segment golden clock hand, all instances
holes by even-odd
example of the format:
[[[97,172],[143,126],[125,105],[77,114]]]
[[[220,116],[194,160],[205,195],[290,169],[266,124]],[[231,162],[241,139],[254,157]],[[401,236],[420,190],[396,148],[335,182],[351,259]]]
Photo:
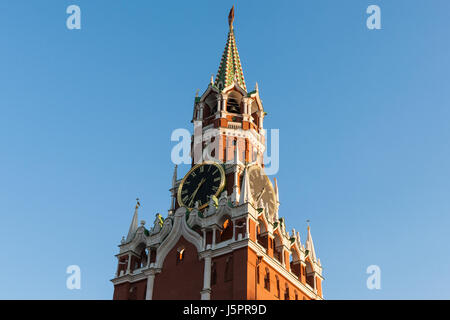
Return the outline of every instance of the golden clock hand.
[[[259,201],[262,196],[263,192],[264,194],[265,188],[264,186],[256,198],[256,201]]]
[[[204,177],[199,184],[196,189],[193,193],[190,198],[191,199],[189,203],[190,208],[192,204],[198,191],[201,186],[206,180]]]

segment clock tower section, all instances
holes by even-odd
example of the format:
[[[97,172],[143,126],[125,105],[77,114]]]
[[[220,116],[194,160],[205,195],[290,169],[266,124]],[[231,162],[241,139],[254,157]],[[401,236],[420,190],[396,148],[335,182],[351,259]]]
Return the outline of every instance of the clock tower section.
[[[254,90],[248,92],[236,43],[234,27],[234,8],[231,8],[228,20],[229,30],[225,47],[216,77],[212,77],[208,86],[202,95],[195,97],[192,121],[194,125],[191,148],[192,164],[191,170],[183,177],[179,178],[175,167],[171,191],[172,202],[167,218],[157,214],[152,227],[146,227],[143,220],[138,226],[139,202],[137,203],[127,237],[123,237],[119,247],[117,271],[112,281],[114,285],[114,299],[265,299],[298,300],[323,299],[322,286],[322,265],[316,255],[309,225],[306,234],[306,240],[303,245],[298,231],[287,232],[285,219],[279,216],[279,193],[276,179],[272,182],[264,172],[263,156],[265,148],[265,134],[263,123],[265,115],[257,83]]]

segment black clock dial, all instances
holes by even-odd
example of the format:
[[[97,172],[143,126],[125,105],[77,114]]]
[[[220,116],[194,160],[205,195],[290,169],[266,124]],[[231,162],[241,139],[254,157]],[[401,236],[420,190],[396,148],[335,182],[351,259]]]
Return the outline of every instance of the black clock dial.
[[[218,196],[225,184],[225,177],[223,168],[219,165],[214,163],[204,163],[194,166],[186,175],[179,186],[178,195],[178,204],[190,208],[194,208],[197,201],[200,209],[201,209],[207,206],[210,198],[213,195]]]

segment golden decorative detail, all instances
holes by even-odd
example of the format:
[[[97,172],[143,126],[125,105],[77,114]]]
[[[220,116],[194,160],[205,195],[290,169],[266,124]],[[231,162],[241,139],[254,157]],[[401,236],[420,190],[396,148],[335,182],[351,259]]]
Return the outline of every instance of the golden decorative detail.
[[[234,15],[234,4],[231,9],[228,17],[228,21],[230,29],[234,28],[233,27]]]

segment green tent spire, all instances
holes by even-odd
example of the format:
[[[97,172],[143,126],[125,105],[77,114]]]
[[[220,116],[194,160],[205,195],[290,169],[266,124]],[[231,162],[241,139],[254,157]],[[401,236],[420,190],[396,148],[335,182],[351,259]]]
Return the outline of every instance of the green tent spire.
[[[215,85],[221,89],[230,85],[234,83],[235,78],[240,86],[247,91],[246,87],[242,67],[237,48],[234,33],[233,27],[234,13],[234,5],[230,11],[229,18],[229,31],[227,41],[225,48],[219,67],[216,77],[215,81]]]

